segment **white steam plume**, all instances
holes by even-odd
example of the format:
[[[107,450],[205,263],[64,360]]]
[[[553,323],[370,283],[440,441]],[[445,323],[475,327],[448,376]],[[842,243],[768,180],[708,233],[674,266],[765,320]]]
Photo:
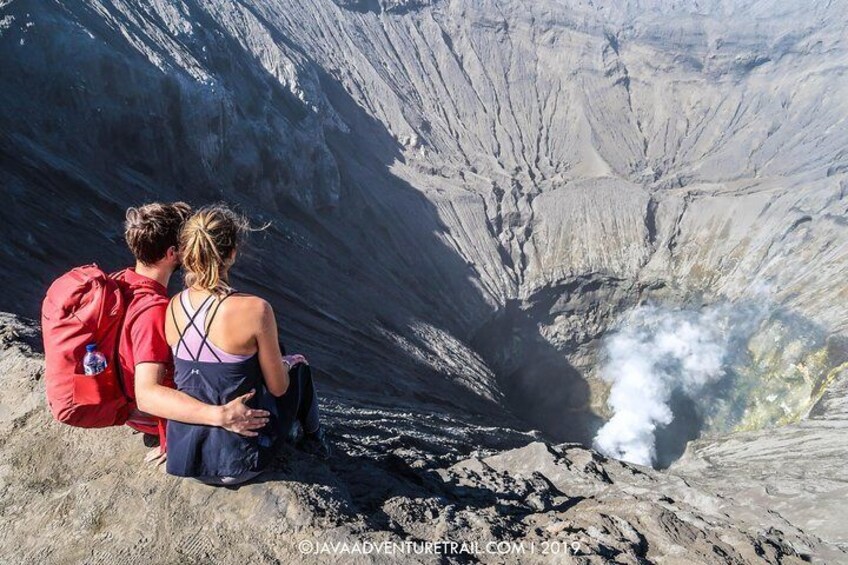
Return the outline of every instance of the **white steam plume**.
[[[670,406],[672,395],[677,390],[693,398],[708,385],[722,379],[730,337],[728,307],[707,308],[699,312],[664,310],[654,306],[640,306],[633,310],[620,330],[607,341],[605,350],[607,359],[601,370],[601,378],[612,384],[608,404],[614,415],[598,432],[594,440],[595,448],[608,456],[643,465],[652,465],[656,458],[655,433],[658,427],[670,424],[674,418]]]

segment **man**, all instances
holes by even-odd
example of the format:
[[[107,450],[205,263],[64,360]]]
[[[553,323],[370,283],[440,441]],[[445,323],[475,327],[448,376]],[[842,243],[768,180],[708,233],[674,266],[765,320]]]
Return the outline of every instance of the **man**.
[[[221,427],[246,436],[256,436],[255,430],[264,426],[270,414],[262,410],[250,409],[244,402],[254,395],[249,393],[223,406],[208,405],[174,389],[173,378],[174,365],[171,350],[165,338],[165,319],[168,303],[167,286],[172,274],[180,265],[178,239],[181,227],[192,211],[186,203],[177,202],[170,204],[154,203],[130,209],[126,213],[125,240],[136,261],[136,265],[117,273],[115,277],[124,295],[127,307],[118,352],[125,394],[136,404],[127,425],[145,434],[145,443],[151,447],[159,446],[145,459],[162,461],[165,454],[165,421],[147,413],[155,406],[156,413],[166,418],[188,423]]]

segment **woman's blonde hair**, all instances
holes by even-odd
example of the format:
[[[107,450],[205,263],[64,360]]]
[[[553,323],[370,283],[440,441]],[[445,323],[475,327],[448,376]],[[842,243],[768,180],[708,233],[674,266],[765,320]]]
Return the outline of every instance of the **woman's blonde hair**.
[[[201,208],[187,220],[180,234],[180,252],[185,275],[185,286],[206,290],[220,296],[232,291],[227,274],[232,253],[237,249],[245,233],[250,231],[250,225],[245,217],[222,204],[217,204]]]

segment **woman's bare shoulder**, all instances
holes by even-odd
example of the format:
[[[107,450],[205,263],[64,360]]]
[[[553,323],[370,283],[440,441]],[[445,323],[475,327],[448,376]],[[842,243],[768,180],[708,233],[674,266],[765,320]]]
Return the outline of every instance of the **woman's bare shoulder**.
[[[246,315],[255,316],[261,316],[271,309],[270,304],[262,298],[251,294],[238,292],[229,296],[224,304],[229,303],[229,307],[231,311],[237,311]]]

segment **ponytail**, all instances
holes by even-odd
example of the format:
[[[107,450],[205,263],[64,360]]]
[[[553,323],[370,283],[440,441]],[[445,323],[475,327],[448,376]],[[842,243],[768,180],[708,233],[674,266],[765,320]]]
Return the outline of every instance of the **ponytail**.
[[[229,293],[233,290],[228,281],[228,272],[233,253],[237,248],[245,232],[250,230],[249,224],[245,218],[224,205],[215,205],[202,208],[187,220],[180,235],[180,252],[185,273],[185,286],[205,290],[219,296]]]

